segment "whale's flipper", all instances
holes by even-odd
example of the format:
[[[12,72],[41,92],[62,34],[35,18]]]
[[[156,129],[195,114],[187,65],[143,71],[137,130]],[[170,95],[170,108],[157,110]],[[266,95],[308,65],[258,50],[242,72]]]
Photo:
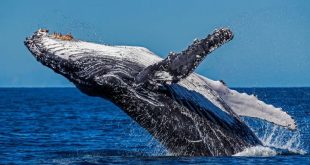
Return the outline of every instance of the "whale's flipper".
[[[234,112],[240,116],[252,117],[261,119],[281,126],[286,127],[292,130],[296,130],[296,125],[294,119],[288,114],[281,109],[283,108],[277,108],[271,105],[269,105],[257,99],[255,96],[246,94],[247,93],[240,93],[234,90],[228,88],[226,85],[219,81],[214,81],[202,76],[200,76],[205,82],[208,87],[213,89]]]
[[[225,43],[229,41],[233,38],[233,33],[229,29],[223,28],[224,29],[215,30],[212,34],[207,36],[207,38],[200,40],[195,40],[193,44],[191,45],[185,50],[180,53],[170,53],[167,58],[161,61],[149,66],[139,73],[136,78],[136,82],[139,83],[151,82],[152,83],[176,83],[181,79],[186,78],[189,74],[193,72],[194,70],[208,54]]]

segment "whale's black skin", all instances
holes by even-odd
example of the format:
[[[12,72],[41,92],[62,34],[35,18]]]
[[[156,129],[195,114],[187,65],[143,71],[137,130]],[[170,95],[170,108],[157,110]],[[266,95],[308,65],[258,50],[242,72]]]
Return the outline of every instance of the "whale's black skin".
[[[78,44],[82,41],[75,40],[67,41],[62,41],[48,34],[48,31],[41,29],[25,40],[25,44],[38,61],[69,79],[72,82],[83,92],[91,96],[98,96],[111,101],[123,110],[167,148],[172,154],[177,155],[195,156],[206,155],[217,156],[232,155],[248,147],[262,144],[260,141],[244,122],[219,98],[217,101],[225,108],[226,112],[219,109],[199,93],[189,90],[178,83],[180,80],[189,76],[207,54],[226,42],[232,39],[233,35],[229,29],[221,29],[216,31],[205,39],[196,41],[186,50],[180,53],[172,53],[165,59],[151,65],[147,65],[130,60],[122,59],[118,57],[106,56],[95,50],[79,48],[79,51],[68,56],[66,54],[74,43]],[[186,93],[196,99],[181,96]],[[50,43],[46,41],[50,39],[56,42]],[[61,51],[64,51],[65,58],[62,57]],[[167,76],[162,78],[162,71]],[[203,104],[196,100],[202,99]],[[54,50],[55,46],[60,49]],[[57,50],[60,55],[57,55]]]

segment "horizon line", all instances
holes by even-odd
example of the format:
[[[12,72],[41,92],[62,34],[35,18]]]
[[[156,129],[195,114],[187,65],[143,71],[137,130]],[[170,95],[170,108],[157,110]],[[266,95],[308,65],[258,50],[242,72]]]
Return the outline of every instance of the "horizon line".
[[[251,86],[253,87],[249,86],[229,86],[229,88],[310,88],[310,86]],[[72,86],[0,86],[0,88],[76,88],[78,87]]]

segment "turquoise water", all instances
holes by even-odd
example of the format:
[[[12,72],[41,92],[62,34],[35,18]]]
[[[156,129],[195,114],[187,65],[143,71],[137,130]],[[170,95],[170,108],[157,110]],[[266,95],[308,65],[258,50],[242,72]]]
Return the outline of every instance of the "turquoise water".
[[[76,88],[0,88],[0,164],[14,163],[19,164],[95,164],[118,163],[145,164],[204,164],[208,163],[217,164],[227,163],[232,164],[246,164],[250,163],[259,164],[267,163],[284,164],[310,164],[310,158],[309,154],[310,148],[310,88],[239,88],[238,91],[254,94],[260,99],[266,102],[285,109],[297,121],[298,131],[293,132],[258,120],[245,118],[245,120],[260,138],[270,148],[254,148],[244,152],[242,156],[220,157],[178,157],[172,156],[142,128],[135,123],[123,112],[111,103],[100,98],[89,97],[81,93]]]

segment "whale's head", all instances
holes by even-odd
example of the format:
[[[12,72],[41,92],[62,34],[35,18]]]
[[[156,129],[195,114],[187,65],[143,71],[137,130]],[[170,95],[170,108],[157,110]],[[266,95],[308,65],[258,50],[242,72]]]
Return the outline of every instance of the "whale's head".
[[[134,76],[147,66],[156,63],[162,59],[145,48],[130,46],[112,46],[81,41],[74,38],[71,34],[63,35],[59,33],[53,33],[49,34],[49,31],[45,29],[40,29],[31,36],[26,38],[24,42],[26,46],[37,60],[44,65],[50,68],[56,72],[66,77],[78,87],[96,88],[98,84],[102,83],[102,77],[107,76],[113,77],[113,79],[118,79],[127,83],[134,79]]]
[[[70,34],[71,38],[70,39],[64,35],[56,34],[50,35],[48,34],[48,30],[44,29],[39,29],[39,30],[35,32],[32,36],[25,38],[27,39],[23,42],[37,60],[38,61],[44,65],[52,69],[56,72],[61,74],[67,77],[70,77],[69,71],[75,70],[74,63],[69,57],[64,46],[66,42],[71,41],[73,42],[73,38]]]

